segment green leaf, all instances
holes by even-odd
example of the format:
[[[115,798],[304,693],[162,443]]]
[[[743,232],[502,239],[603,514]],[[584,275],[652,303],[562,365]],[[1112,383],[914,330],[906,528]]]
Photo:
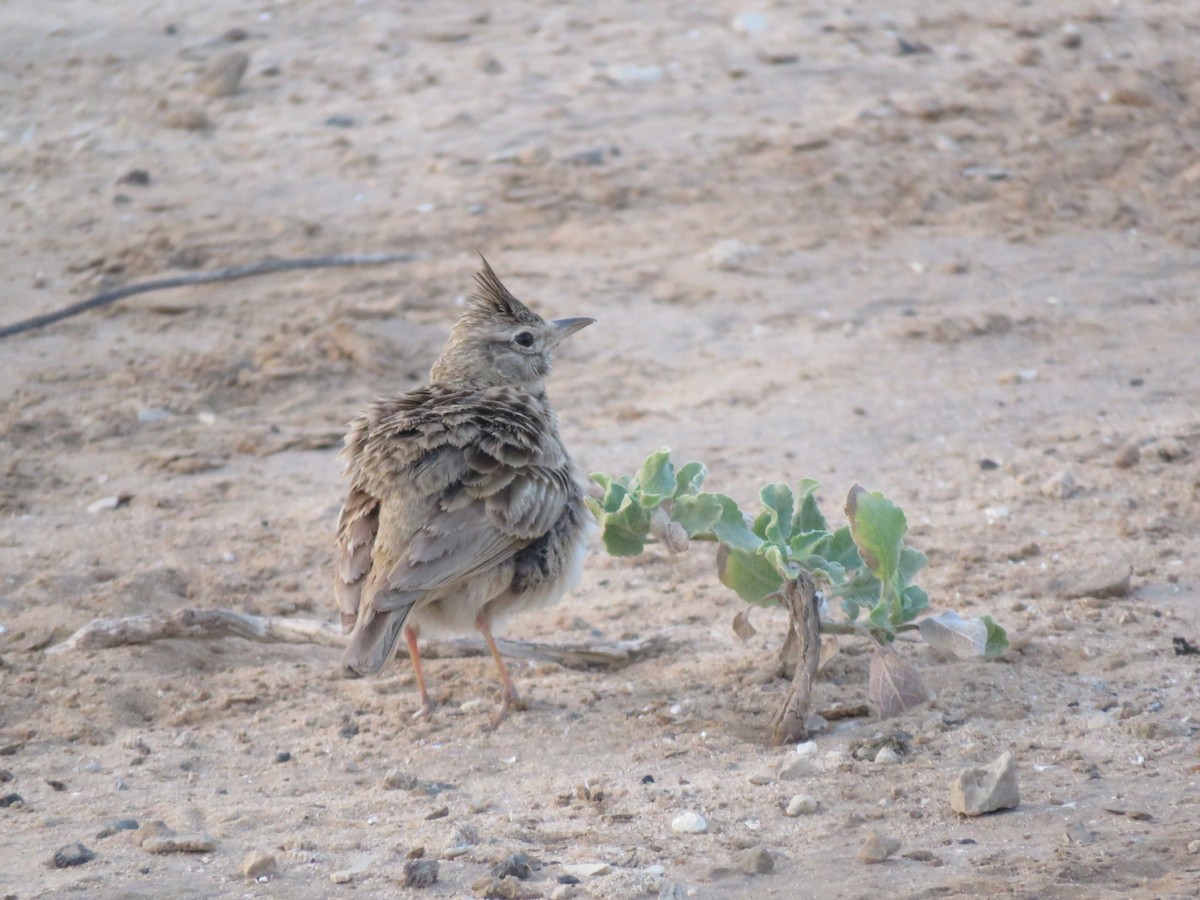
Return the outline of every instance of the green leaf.
[[[868,616],[868,619],[873,626],[886,634],[889,639],[894,638],[895,632],[892,622],[888,603],[884,602],[879,602],[871,611]]]
[[[733,499],[723,494],[712,494],[722,505],[722,517],[713,525],[712,530],[719,541],[732,547],[754,551],[762,544],[762,540],[750,529],[741,510]]]
[[[929,607],[929,599],[927,593],[919,586],[910,584],[903,589],[900,595],[900,614],[898,619],[893,616],[893,624],[898,626],[913,620]]]
[[[677,472],[675,491],[673,496],[677,498],[686,494],[694,494],[699,491],[708,473],[707,467],[701,463],[693,461],[686,464]]]
[[[879,492],[869,492],[857,484],[851,490],[847,500],[846,513],[849,520],[851,533],[865,564],[880,581],[894,589],[907,525],[903,511]]]
[[[901,553],[898,567],[900,580],[900,584],[910,584],[915,574],[927,565],[928,559],[922,552],[906,546]]]
[[[721,518],[724,510],[721,501],[711,493],[677,495],[673,503],[672,518],[682,526],[690,538],[702,533],[710,532]]]
[[[603,523],[605,516],[605,512],[601,503],[595,499],[589,496],[584,497],[585,504],[599,523]]]
[[[747,602],[760,605],[768,605],[766,601],[781,590],[784,580],[773,564],[763,556],[740,548],[723,545],[718,549],[717,560],[718,572],[721,582],[732,589]]]
[[[791,539],[789,545],[793,559],[800,561],[805,561],[819,549],[827,546],[832,535],[827,531],[812,531],[795,534]]]
[[[799,509],[793,527],[796,532],[817,531],[828,531],[829,527],[825,517],[819,508],[815,496],[815,492],[820,486],[820,482],[813,479],[804,479],[798,486]]]
[[[841,606],[848,618],[850,622],[854,622],[859,616],[861,608],[857,602],[849,598],[842,600]]]
[[[825,544],[813,550],[814,552],[830,562],[837,562],[848,571],[862,568],[864,564],[857,547],[847,526],[842,526],[833,533]]]
[[[771,483],[762,488],[760,495],[764,508],[764,512],[767,518],[763,536],[768,540],[785,545],[792,535],[792,522],[794,511],[794,500],[790,487],[782,483]]]
[[[675,469],[670,459],[670,449],[664,448],[663,450],[650,454],[639,469],[635,479],[638,486],[645,496],[641,501],[644,506],[657,506],[659,501],[663,498],[672,496],[676,487]]]
[[[805,566],[812,571],[820,571],[828,574],[831,587],[836,594],[836,588],[846,581],[846,570],[841,564],[823,558],[814,554],[803,560]]]
[[[622,507],[630,493],[628,488],[622,483],[614,480],[610,484],[602,502],[602,506],[606,513],[613,513]]]
[[[609,486],[612,482],[612,478],[604,473],[591,473],[589,476],[590,480],[594,481],[607,492]]]
[[[881,584],[865,567],[860,567],[850,579],[835,584],[831,592],[844,599],[852,600],[867,608],[873,608],[880,602]]]
[[[606,514],[603,526],[602,540],[607,551],[614,556],[634,556],[640,554],[644,549],[650,524],[650,513],[638,503],[634,502],[632,496],[626,495],[621,507],[617,510]]]
[[[1005,629],[993,621],[990,615],[985,614],[979,617],[987,627],[987,640],[984,654],[985,658],[995,658],[1003,654],[1009,647],[1009,643]]]
[[[764,547],[760,552],[764,559],[766,559],[784,579],[795,577],[797,573],[789,563],[782,550],[778,545],[771,544]]]

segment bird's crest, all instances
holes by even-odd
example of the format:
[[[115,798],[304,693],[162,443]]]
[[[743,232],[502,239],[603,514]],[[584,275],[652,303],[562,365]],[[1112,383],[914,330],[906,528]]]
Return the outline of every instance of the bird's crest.
[[[482,268],[475,274],[476,288],[470,298],[475,309],[486,314],[498,315],[518,323],[527,324],[540,324],[544,320],[518,300],[500,281],[485,258],[481,254]]]

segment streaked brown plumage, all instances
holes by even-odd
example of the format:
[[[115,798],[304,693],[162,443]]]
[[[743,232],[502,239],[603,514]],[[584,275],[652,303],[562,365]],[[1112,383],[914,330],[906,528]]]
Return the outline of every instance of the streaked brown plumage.
[[[412,658],[424,715],[433,710],[421,667],[416,637],[423,631],[460,631],[475,627],[484,635],[504,683],[497,722],[521,702],[494,643],[490,627],[499,617],[552,603],[578,582],[590,517],[543,385],[551,369],[551,351],[564,338],[595,320],[582,318],[546,322],[508,292],[485,261],[476,278],[478,288],[431,371],[430,384],[393,399],[377,401],[351,425],[344,452],[351,486],[337,525],[336,597],[349,638],[343,664],[351,676],[377,672],[393,657],[403,635]]]

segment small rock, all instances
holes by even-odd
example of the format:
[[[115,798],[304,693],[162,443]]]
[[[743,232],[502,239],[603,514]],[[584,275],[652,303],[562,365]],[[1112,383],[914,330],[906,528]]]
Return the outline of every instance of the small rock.
[[[407,790],[413,790],[417,788],[419,783],[418,779],[414,776],[408,773],[403,772],[398,769],[391,769],[385,775],[383,781],[384,788],[390,790],[402,789]]]
[[[1131,588],[1132,569],[1128,567],[1118,570],[1111,570],[1094,575],[1080,582],[1060,590],[1058,595],[1063,599],[1080,599],[1085,598],[1108,599],[1118,599],[1128,596]]]
[[[976,816],[989,812],[1017,807],[1019,800],[1019,792],[1016,775],[1016,764],[1011,752],[1007,751],[987,766],[964,769],[952,784],[950,801],[952,809],[961,815]]]
[[[128,494],[119,494],[117,495],[101,498],[88,505],[87,512],[93,514],[105,511],[110,511],[115,510],[126,504],[132,499],[132,495]]]
[[[749,783],[756,786],[763,786],[771,784],[775,781],[774,777],[765,773],[757,773],[749,776]]]
[[[720,240],[709,249],[707,257],[711,265],[718,269],[728,271],[736,271],[742,268],[747,261],[760,250],[757,246],[746,244],[736,239]]]
[[[359,725],[355,721],[350,721],[343,724],[338,730],[339,736],[345,739],[350,739],[358,735],[360,731]]]
[[[11,771],[6,769],[0,769],[0,783],[7,783],[13,781],[14,777]],[[0,626],[0,634],[4,634],[3,626]]]
[[[1131,468],[1137,465],[1140,460],[1141,454],[1139,445],[1135,443],[1130,443],[1121,448],[1113,460],[1113,464],[1116,468],[1123,469]]]
[[[1050,499],[1064,500],[1072,496],[1077,490],[1077,485],[1073,474],[1068,470],[1064,470],[1055,474],[1040,485],[1040,491],[1042,495]]]
[[[186,106],[170,107],[164,118],[164,124],[171,128],[194,131],[201,131],[210,127],[211,123],[205,111],[196,107]]]
[[[558,884],[550,893],[550,900],[569,900],[577,895],[577,891],[573,885],[563,884]]]
[[[279,870],[277,860],[273,855],[256,851],[251,851],[244,858],[241,865],[241,871],[244,877],[257,881],[277,875]]]
[[[731,19],[730,26],[737,33],[749,35],[765,34],[770,28],[767,18],[760,12],[744,12],[736,15]]]
[[[1064,833],[1063,838],[1064,843],[1070,844],[1073,843],[1082,846],[1086,846],[1095,843],[1097,835],[1078,822],[1069,823]]]
[[[857,852],[858,859],[863,863],[872,864],[882,862],[899,851],[901,843],[898,839],[884,835],[877,830],[873,829]]]
[[[176,833],[161,820],[152,820],[143,823],[136,829],[132,837],[134,843],[140,846],[149,838],[155,838],[172,836]]]
[[[501,879],[511,876],[521,880],[527,880],[532,876],[533,861],[526,853],[516,853],[508,856],[493,866],[490,873],[493,877]]]
[[[816,772],[812,761],[809,757],[798,757],[790,754],[783,761],[777,772],[777,777],[780,781],[805,779],[811,776]]]
[[[1187,852],[1192,855],[1200,854],[1200,840],[1193,840],[1187,844]]]
[[[873,761],[878,764],[895,764],[901,762],[901,756],[893,749],[889,746],[883,746],[876,754]]]
[[[536,898],[541,896],[541,892],[535,889],[528,888],[517,879],[512,877],[501,879],[492,876],[488,876],[473,883],[470,887],[477,897],[486,898],[497,898],[497,900],[527,900],[527,898]]]
[[[195,833],[185,833],[159,837],[148,837],[140,843],[142,848],[150,853],[157,854],[180,853],[205,853],[212,852],[217,844],[211,836],[197,832]]]
[[[930,862],[936,859],[935,855],[930,851],[926,849],[917,849],[903,854],[904,858],[921,862]]]
[[[1177,439],[1173,438],[1165,438],[1155,442],[1154,449],[1157,456],[1164,462],[1173,462],[1184,458],[1188,456],[1188,449],[1184,443]]]
[[[201,75],[197,82],[197,88],[201,93],[214,98],[228,97],[237,93],[250,61],[249,55],[241,51],[232,51],[213,60]]]
[[[605,863],[584,863],[580,864],[572,864],[561,866],[564,873],[575,878],[579,879],[603,876],[611,873],[611,866]]]
[[[343,884],[352,883],[354,876],[354,872],[347,870],[339,870],[330,874],[330,881],[335,884]]]
[[[816,812],[818,808],[818,804],[816,800],[812,795],[806,794],[797,794],[790,798],[785,809],[785,815],[791,817],[795,817]]]
[[[275,754],[275,763],[285,763],[292,760],[292,756],[290,752],[286,751],[281,751]]]
[[[430,821],[445,818],[450,815],[448,806],[442,806],[433,810],[425,816],[425,820]]]
[[[603,72],[609,79],[620,84],[652,83],[661,81],[664,73],[661,67],[654,65],[640,65],[628,63],[607,66]]]
[[[671,823],[671,830],[677,833],[688,834],[699,834],[707,832],[708,825],[706,821],[702,816],[695,812],[689,811],[675,818]]]
[[[572,165],[585,166],[598,166],[604,164],[606,156],[605,148],[599,147],[576,152],[566,156],[564,161]]]
[[[139,828],[139,824],[137,820],[132,818],[124,818],[116,820],[96,834],[97,839],[101,839],[109,837],[121,831],[135,831]]]
[[[808,740],[797,744],[795,751],[797,756],[804,758],[814,757],[818,751],[818,747],[815,741]]]
[[[355,119],[351,116],[339,114],[334,114],[327,117],[324,121],[324,125],[328,127],[345,129],[354,127],[356,123]]]
[[[17,806],[23,806],[24,802],[23,798],[15,792],[0,796],[0,808],[7,808]]]
[[[738,857],[736,863],[739,870],[750,875],[758,875],[770,873],[774,867],[774,860],[770,853],[763,846],[756,846],[743,851]]]
[[[429,887],[438,881],[439,871],[439,864],[437,860],[429,859],[413,859],[404,864],[404,878],[403,882],[406,887],[417,888]]]
[[[59,848],[52,857],[52,865],[56,868],[66,868],[82,865],[96,858],[96,854],[81,843],[77,842]]]
[[[143,169],[138,169],[134,168],[124,174],[116,183],[119,184],[138,186],[146,186],[150,184],[152,179],[150,173]]]

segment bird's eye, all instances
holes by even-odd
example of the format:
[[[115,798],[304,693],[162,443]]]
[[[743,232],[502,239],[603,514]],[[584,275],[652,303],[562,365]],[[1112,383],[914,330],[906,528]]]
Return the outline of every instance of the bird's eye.
[[[518,346],[525,348],[529,348],[533,346],[534,342],[534,338],[533,334],[527,331],[524,331],[519,333],[515,336],[514,341]]]

